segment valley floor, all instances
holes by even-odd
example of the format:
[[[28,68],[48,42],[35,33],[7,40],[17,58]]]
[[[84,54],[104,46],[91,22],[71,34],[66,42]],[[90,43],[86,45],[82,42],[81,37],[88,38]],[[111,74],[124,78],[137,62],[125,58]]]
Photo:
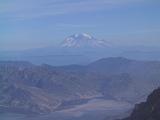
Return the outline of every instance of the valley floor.
[[[134,106],[129,103],[120,101],[109,100],[99,99],[95,99],[91,100],[86,103],[80,105],[76,105],[71,108],[66,109],[54,112],[54,113],[46,115],[34,116],[29,116],[18,114],[0,114],[0,119],[3,120],[102,120],[108,118],[106,119],[110,120],[114,119],[118,117],[122,117],[126,116],[133,107]]]

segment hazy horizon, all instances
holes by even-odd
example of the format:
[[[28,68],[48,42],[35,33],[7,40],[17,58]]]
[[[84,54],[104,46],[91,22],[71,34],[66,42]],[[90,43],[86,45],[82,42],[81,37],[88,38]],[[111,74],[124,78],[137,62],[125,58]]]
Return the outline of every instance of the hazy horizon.
[[[30,49],[42,47],[52,46],[56,46],[64,40],[64,38],[76,33],[87,33],[99,39],[103,39],[113,44],[120,46],[144,46],[159,47],[160,31],[160,23],[159,25],[160,18],[159,14],[160,8],[160,2],[156,0],[44,0],[14,0],[16,1],[8,0],[2,0],[0,3],[0,26],[1,24],[0,33],[0,50],[17,50]]]

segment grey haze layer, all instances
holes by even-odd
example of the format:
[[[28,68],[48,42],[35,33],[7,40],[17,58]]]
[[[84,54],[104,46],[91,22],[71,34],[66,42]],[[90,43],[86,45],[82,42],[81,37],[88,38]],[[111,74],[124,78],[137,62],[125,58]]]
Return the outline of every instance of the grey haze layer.
[[[64,40],[60,45],[52,47],[54,46],[51,45],[50,47],[33,49],[21,51],[0,51],[0,60],[8,60],[29,61],[35,64],[42,64],[44,63],[56,66],[64,65],[77,64],[89,64],[89,63],[104,57],[110,57],[121,56],[133,59],[146,60],[160,60],[159,52],[159,48],[152,47],[136,46],[128,46],[130,47],[124,46],[118,46],[114,44],[112,44],[106,40],[101,40],[94,37],[88,34],[84,33],[80,34],[75,34],[68,37],[64,39]]]

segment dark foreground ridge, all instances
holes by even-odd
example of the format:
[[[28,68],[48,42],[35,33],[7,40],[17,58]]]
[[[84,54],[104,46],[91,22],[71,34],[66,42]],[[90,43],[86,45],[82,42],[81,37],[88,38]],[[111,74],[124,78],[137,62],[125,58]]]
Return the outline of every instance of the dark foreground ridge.
[[[155,90],[154,90],[152,94],[148,97],[146,102],[141,103],[135,106],[135,107],[132,113],[128,118],[122,120],[160,120],[160,88]]]

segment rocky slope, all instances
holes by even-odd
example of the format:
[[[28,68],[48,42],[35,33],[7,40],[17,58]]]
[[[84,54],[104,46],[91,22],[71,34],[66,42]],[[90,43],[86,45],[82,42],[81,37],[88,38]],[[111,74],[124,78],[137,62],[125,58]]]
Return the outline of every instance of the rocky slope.
[[[10,111],[38,113],[46,113],[54,111],[60,107],[65,103],[70,103],[69,101],[85,100],[94,98],[98,97],[102,97],[106,99],[112,99],[132,102],[133,104],[141,100],[141,99],[145,99],[148,94],[154,89],[160,85],[160,62],[154,61],[141,61],[131,60],[119,57],[117,58],[110,58],[102,59],[92,63],[85,66],[75,65],[55,67],[48,65],[34,65],[30,63],[26,62],[0,62],[0,107],[1,111]]]
[[[149,98],[148,96],[147,101],[136,105],[136,106],[132,113],[128,118],[122,120],[160,120],[160,88],[155,90],[154,90],[150,96],[149,94]]]
[[[58,70],[58,68],[55,68],[51,66],[46,65],[38,66],[27,63],[28,64],[26,67],[26,63],[20,64],[22,62],[1,62],[0,67],[0,101],[0,107],[1,111],[22,112],[29,113],[46,113],[54,111],[59,106],[64,102],[62,101],[67,101],[81,99],[88,99],[99,95],[100,93],[96,91],[92,85],[86,85],[85,82],[82,82],[83,79],[78,76],[62,70]]]

